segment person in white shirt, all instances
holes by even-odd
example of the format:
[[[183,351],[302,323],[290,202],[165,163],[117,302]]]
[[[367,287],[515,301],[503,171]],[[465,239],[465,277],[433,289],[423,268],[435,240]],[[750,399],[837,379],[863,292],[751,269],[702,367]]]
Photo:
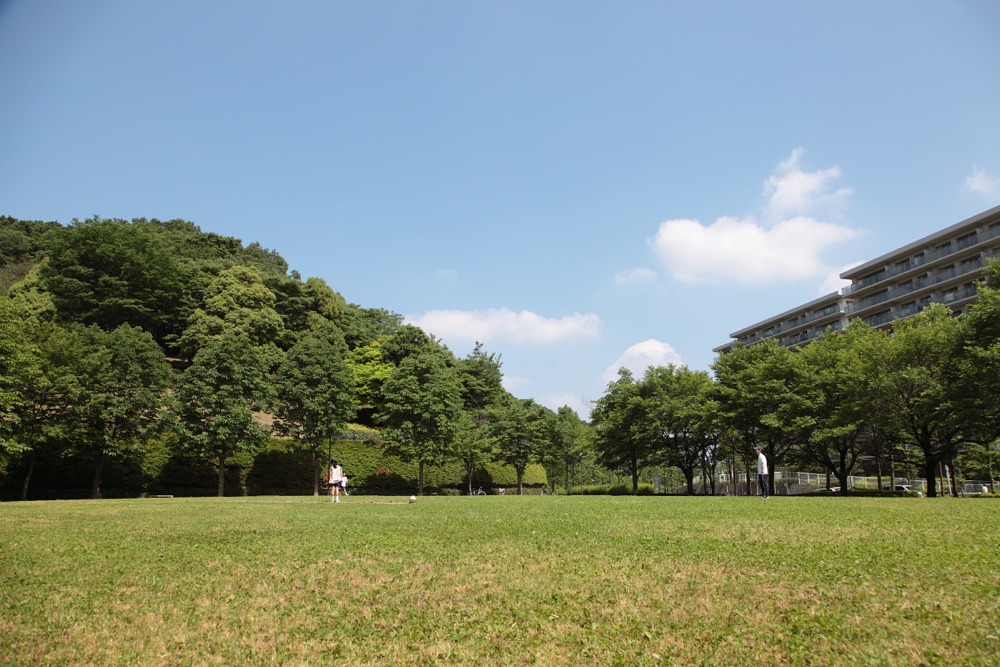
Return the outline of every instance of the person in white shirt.
[[[763,453],[762,448],[758,446],[755,450],[757,454],[757,464],[758,484],[762,498],[767,499],[769,491],[768,486],[768,480],[769,476],[767,459]]]
[[[343,470],[338,464],[336,459],[331,459],[330,464],[328,481],[331,494],[331,502],[339,503],[339,496],[344,476]]]

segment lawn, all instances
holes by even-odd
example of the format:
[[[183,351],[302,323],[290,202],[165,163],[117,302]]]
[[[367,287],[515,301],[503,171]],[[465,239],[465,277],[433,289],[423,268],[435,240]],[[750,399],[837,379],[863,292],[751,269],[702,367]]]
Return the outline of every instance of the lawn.
[[[426,497],[411,505],[404,499],[353,495],[338,505],[318,498],[166,499],[8,503],[0,507],[0,662],[6,665],[693,665],[998,665],[1000,650],[1000,502],[991,499],[663,497]]]

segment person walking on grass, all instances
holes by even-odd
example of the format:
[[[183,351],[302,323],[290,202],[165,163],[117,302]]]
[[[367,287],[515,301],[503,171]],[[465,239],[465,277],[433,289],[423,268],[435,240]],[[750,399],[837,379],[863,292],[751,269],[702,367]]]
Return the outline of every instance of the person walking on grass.
[[[764,499],[768,499],[768,480],[769,476],[767,459],[763,453],[762,448],[758,446],[755,450],[757,454],[757,471],[760,494]]]
[[[328,481],[331,494],[331,502],[339,503],[339,497],[344,475],[343,471],[336,459],[331,459],[330,464]]]

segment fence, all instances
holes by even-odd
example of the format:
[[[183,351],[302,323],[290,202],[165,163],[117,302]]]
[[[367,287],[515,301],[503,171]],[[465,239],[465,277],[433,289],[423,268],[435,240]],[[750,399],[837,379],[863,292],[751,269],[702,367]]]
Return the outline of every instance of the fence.
[[[822,473],[775,471],[774,478],[776,488],[780,485],[788,492],[807,493],[811,490],[825,489],[827,485],[827,475]],[[884,488],[893,485],[910,485],[914,491],[927,492],[927,480],[923,478],[910,479],[896,476],[894,482],[887,476],[882,476],[881,483]],[[965,480],[960,483],[960,493],[971,495],[989,493],[993,490],[989,482],[980,480]],[[870,489],[875,490],[879,488],[879,478],[872,476],[849,476],[847,480],[849,489]],[[716,484],[723,485],[735,484],[737,488],[746,488],[747,478],[743,472],[732,476],[727,473],[720,473],[716,478]],[[950,495],[950,480],[943,478],[937,479],[938,495]],[[702,488],[702,476],[696,476],[693,483],[696,488]],[[830,476],[830,485],[839,488],[839,480],[834,476]],[[749,482],[753,485],[757,483],[756,475],[751,474]]]

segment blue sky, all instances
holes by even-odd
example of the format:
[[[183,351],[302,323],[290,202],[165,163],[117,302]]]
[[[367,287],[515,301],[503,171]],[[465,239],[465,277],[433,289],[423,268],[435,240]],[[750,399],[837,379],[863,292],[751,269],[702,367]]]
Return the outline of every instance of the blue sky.
[[[66,223],[91,216],[184,218],[209,231],[274,248],[304,277],[319,276],[355,304],[398,311],[464,357],[478,340],[501,357],[507,389],[553,408],[570,404],[583,418],[621,364],[641,373],[648,364],[675,363],[706,371],[731,332],[837,289],[839,272],[1000,203],[1000,7],[996,0],[732,1],[291,1],[0,0],[0,214]]]

